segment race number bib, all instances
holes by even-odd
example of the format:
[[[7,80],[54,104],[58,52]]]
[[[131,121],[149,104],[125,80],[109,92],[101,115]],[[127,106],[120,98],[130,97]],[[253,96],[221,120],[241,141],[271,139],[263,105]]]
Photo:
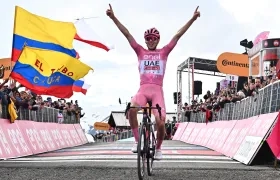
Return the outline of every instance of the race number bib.
[[[140,74],[148,74],[163,75],[164,62],[161,60],[141,60],[140,63]]]

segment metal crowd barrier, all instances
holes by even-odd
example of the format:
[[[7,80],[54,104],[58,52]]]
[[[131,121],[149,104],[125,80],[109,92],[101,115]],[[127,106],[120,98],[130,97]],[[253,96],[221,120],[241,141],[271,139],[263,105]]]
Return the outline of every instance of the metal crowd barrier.
[[[97,142],[113,142],[119,140],[125,139],[133,137],[133,134],[131,130],[127,130],[129,131],[126,131],[115,134],[108,135],[104,136],[100,139],[96,139]]]
[[[38,110],[31,110],[20,107],[17,111],[18,116],[17,120],[29,120],[39,122],[52,122],[57,123],[58,121],[58,116],[59,110],[57,109],[48,107],[38,108]],[[80,123],[79,120],[79,119],[76,115],[71,113],[69,115],[68,113],[63,111],[63,119],[64,117],[63,123],[66,124],[71,124]],[[2,105],[2,110],[1,117],[5,119],[8,119],[8,116],[7,107]]]
[[[253,96],[248,97],[243,99],[242,100],[235,103],[226,103],[224,107],[217,112],[215,112],[217,116],[217,119],[213,119],[219,121],[224,120],[240,120],[255,116],[262,114],[277,112],[280,110],[280,81],[277,81],[272,84],[270,84],[265,87],[261,89]],[[205,113],[203,112],[195,113],[191,112],[190,120],[188,121],[193,122],[205,122]],[[184,116],[184,112],[181,121],[185,122],[189,120]]]

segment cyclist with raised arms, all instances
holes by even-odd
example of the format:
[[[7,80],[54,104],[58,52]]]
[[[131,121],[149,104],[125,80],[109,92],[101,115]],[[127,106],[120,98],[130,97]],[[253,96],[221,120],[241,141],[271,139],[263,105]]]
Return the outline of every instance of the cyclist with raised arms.
[[[196,19],[201,16],[197,6],[192,18],[175,34],[175,35],[167,45],[160,49],[156,49],[160,39],[160,35],[159,31],[155,28],[150,28],[144,32],[144,38],[148,49],[144,49],[141,45],[138,44],[130,33],[127,29],[115,16],[111,5],[109,3],[109,8],[106,13],[113,21],[118,28],[123,34],[127,39],[131,46],[137,54],[138,60],[138,67],[140,75],[140,87],[138,91],[131,101],[132,106],[145,106],[148,101],[152,101],[153,105],[157,104],[161,107],[162,113],[161,119],[157,110],[152,110],[155,117],[157,126],[157,139],[155,159],[159,160],[163,158],[162,157],[161,147],[165,134],[165,122],[166,112],[164,98],[163,87],[163,80],[165,72],[167,60],[169,54],[182,36],[189,28]],[[138,131],[138,126],[137,113],[140,109],[130,109],[128,115],[129,122],[135,139],[135,143],[132,148],[132,152],[137,153],[137,144],[139,136]]]

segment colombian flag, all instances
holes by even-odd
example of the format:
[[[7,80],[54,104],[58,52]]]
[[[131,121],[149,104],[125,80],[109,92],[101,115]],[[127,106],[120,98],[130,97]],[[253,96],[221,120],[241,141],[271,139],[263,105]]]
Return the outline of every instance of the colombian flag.
[[[12,61],[17,61],[25,43],[29,47],[44,49],[61,52],[73,57],[80,57],[77,53],[73,48],[73,43],[74,39],[78,41],[83,42],[95,47],[108,51],[114,47],[105,44],[98,35],[94,33],[86,23],[82,20],[77,21],[75,24],[71,22],[66,22],[56,21],[40,16],[31,13],[20,7],[16,6],[15,11],[13,42]]]
[[[75,81],[80,79],[84,77],[92,68],[80,61],[64,53],[55,51],[47,50],[37,49],[30,47],[25,46],[18,60],[15,64],[11,74],[11,77],[33,92],[39,95],[49,95],[54,96],[60,98],[70,98],[73,94],[72,87]]]
[[[24,45],[35,48],[46,49],[63,53],[70,55],[68,56],[76,57],[76,52],[73,48],[73,41],[76,33],[76,29],[73,23],[69,22],[63,22],[51,20],[31,13],[27,11],[20,7],[16,6],[15,13],[13,41],[12,61],[17,61],[24,46]]]

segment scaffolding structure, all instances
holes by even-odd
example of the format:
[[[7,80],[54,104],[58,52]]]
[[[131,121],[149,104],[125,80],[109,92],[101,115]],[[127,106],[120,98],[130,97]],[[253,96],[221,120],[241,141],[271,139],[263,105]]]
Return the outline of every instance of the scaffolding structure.
[[[188,91],[189,89],[188,96],[188,100],[190,104],[191,102],[191,97],[193,101],[194,99],[194,91],[193,93],[194,87],[193,88],[194,82],[194,74],[199,74],[212,76],[225,77],[225,74],[219,72],[216,65],[216,60],[204,59],[203,58],[189,57],[189,58],[180,64],[177,68],[177,120],[181,119],[182,105],[182,99],[183,95],[182,90],[182,74],[183,72],[187,72],[188,76],[187,75],[188,83]],[[180,91],[180,96],[178,95],[179,93]],[[191,89],[192,86],[192,91]]]

